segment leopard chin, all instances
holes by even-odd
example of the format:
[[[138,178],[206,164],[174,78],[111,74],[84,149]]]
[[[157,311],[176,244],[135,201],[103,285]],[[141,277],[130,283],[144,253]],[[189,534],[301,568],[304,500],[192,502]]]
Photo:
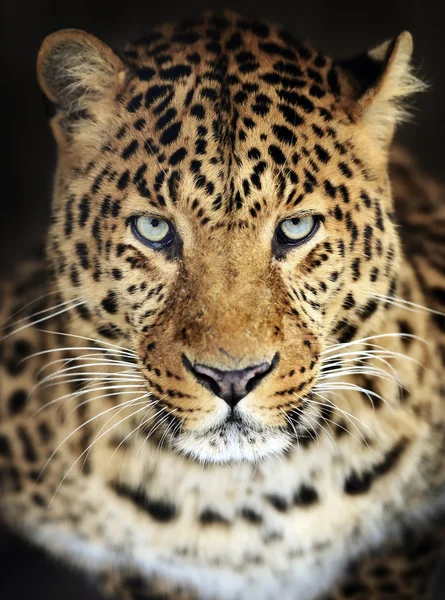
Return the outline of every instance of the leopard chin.
[[[238,417],[223,420],[220,424],[203,431],[182,432],[172,441],[172,448],[186,456],[201,463],[225,464],[246,462],[255,463],[279,456],[286,452],[292,445],[291,437],[284,429],[268,427],[257,427]]]

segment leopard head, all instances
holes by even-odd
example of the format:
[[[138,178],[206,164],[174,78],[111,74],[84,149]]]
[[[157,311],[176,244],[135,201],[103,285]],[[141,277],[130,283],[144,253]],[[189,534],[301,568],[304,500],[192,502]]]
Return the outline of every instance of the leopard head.
[[[222,16],[208,14],[178,25],[166,25],[127,47],[121,57],[89,33],[65,29],[45,39],[38,58],[38,77],[44,93],[56,108],[51,124],[59,149],[48,253],[63,301],[82,299],[71,315],[70,330],[132,351],[154,402],[155,418],[163,422],[174,449],[202,461],[256,460],[286,450],[309,424],[306,409],[316,387],[326,347],[360,338],[377,329],[385,313],[377,295],[395,291],[400,254],[387,171],[388,149],[396,124],[404,118],[403,99],[422,87],[410,69],[411,37],[407,32],[351,60],[336,61],[321,55],[274,26],[226,13]]]

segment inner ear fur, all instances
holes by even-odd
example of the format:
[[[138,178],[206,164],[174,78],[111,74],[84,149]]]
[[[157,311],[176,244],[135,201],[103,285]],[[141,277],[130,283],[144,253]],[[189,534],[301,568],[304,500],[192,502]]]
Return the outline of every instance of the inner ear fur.
[[[83,31],[74,29],[65,29],[49,35],[44,41],[39,52],[37,62],[37,74],[40,87],[47,98],[55,105],[56,109],[52,124],[56,139],[60,145],[74,143],[79,136],[89,145],[102,137],[100,131],[105,132],[107,123],[117,107],[116,100],[125,83],[128,72],[126,67],[118,56],[105,44],[95,37]]]
[[[425,89],[425,84],[414,74],[411,60],[413,49],[413,42],[411,34],[405,31],[392,40],[387,41],[368,51],[352,59],[335,62],[348,82],[349,93],[346,102],[346,109],[354,121],[362,125],[373,140],[381,147],[387,147],[392,139],[396,125],[410,117],[406,100],[413,94]]]

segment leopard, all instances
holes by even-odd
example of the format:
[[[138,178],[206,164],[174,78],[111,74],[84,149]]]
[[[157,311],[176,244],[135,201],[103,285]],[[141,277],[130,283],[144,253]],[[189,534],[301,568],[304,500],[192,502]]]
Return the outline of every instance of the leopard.
[[[110,597],[123,599],[207,600],[425,599],[442,544],[445,477],[445,251],[445,187],[421,169],[414,157],[393,140],[398,125],[410,117],[409,99],[426,88],[412,65],[413,41],[408,31],[346,60],[325,56],[278,25],[228,11],[206,12],[159,26],[118,52],[84,30],[69,29],[53,32],[42,42],[36,69],[57,148],[51,214],[44,250],[24,261],[1,287],[0,422],[0,512],[2,521],[25,540],[94,581]]]

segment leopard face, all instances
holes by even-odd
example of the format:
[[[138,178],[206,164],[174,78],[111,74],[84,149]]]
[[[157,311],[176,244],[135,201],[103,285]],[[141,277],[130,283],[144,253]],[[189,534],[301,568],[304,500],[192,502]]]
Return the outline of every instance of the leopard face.
[[[128,47],[121,59],[94,37],[72,29],[53,34],[43,43],[38,66],[40,83],[48,98],[57,105],[52,125],[59,147],[52,222],[48,240],[48,254],[63,300],[79,304],[72,310],[69,330],[132,350],[153,400],[154,417],[164,429],[174,449],[201,461],[255,460],[285,451],[322,413],[322,404],[314,401],[326,347],[360,338],[379,328],[383,305],[376,295],[393,291],[400,253],[387,174],[387,149],[395,124],[402,114],[398,100],[419,85],[408,70],[412,44],[408,33],[352,61],[336,62],[320,55],[273,26],[225,13],[222,17],[209,14],[176,26],[167,25]]]

